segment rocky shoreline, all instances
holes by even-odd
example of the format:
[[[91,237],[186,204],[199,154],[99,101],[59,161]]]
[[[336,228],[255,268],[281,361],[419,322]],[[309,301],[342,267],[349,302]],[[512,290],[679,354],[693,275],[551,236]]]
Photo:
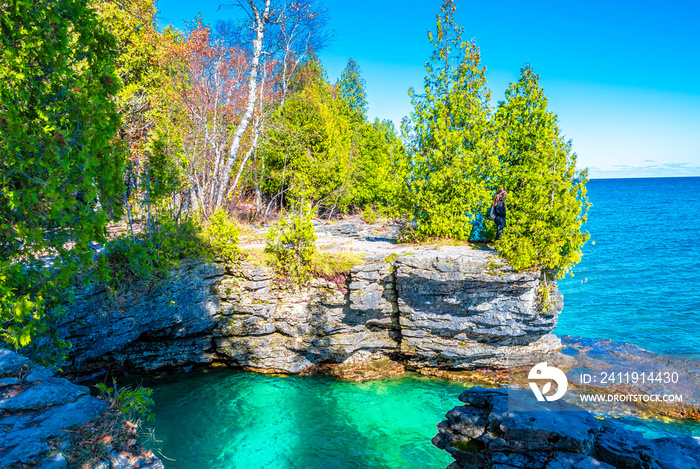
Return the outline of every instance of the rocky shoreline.
[[[345,224],[320,227],[319,249],[360,251],[365,254],[365,262],[352,268],[343,280],[317,278],[301,288],[275,278],[273,269],[247,261],[235,266],[199,261],[184,262],[165,282],[127,289],[114,296],[98,284],[80,292],[59,325],[61,336],[73,344],[65,376],[84,379],[110,373],[148,373],[175,368],[221,364],[256,372],[309,375],[318,373],[358,381],[398,375],[407,370],[444,378],[505,385],[521,372],[542,361],[574,368],[572,356],[559,353],[563,342],[553,334],[564,301],[555,284],[549,284],[551,303],[542,306],[538,298],[543,285],[539,272],[515,272],[490,250],[461,246],[422,246],[393,244],[391,230]],[[504,390],[476,390],[459,396],[468,405],[451,410],[433,442],[456,457],[452,469],[486,467],[508,468],[621,467],[665,468],[694,466],[615,464],[604,452],[610,437],[633,441],[615,454],[629,452],[633,461],[650,461],[647,442],[606,428],[585,409],[567,413],[559,423],[566,430],[570,416],[585,415],[571,424],[587,428],[588,437],[571,447],[556,444],[564,437],[553,434],[550,446],[531,448],[517,438],[538,441],[544,434],[539,426],[522,423],[519,433],[493,439],[509,425],[511,416],[503,406]],[[46,459],[36,468],[63,467],[59,435],[70,425],[80,425],[104,412],[105,403],[88,395],[87,388],[77,386],[5,350],[0,355],[0,428],[5,434],[0,449],[0,468],[6,462],[36,463],[39,457]],[[125,457],[113,452],[100,468],[162,468],[156,457]],[[580,363],[610,367],[611,361],[585,360],[592,345],[565,338],[564,351],[578,353]],[[55,427],[51,411],[80,408]],[[690,441],[659,442],[659,448],[687,448]],[[625,355],[629,348],[603,350],[608,356]],[[45,429],[29,438],[34,428]],[[686,374],[697,375],[690,364]],[[47,395],[61,395],[54,403]],[[23,407],[23,399],[34,403]]]
[[[0,349],[0,466],[4,469],[21,469],[31,467],[37,469],[66,469],[69,458],[64,455],[74,449],[68,431],[73,428],[84,425],[104,414],[110,406],[106,401],[90,396],[88,387],[74,384],[65,379],[55,376],[51,370],[35,364],[28,359],[8,350]],[[107,445],[112,450],[105,450],[105,457],[95,467],[101,469],[162,469],[163,465],[158,458],[143,450],[134,440],[128,452],[114,450],[116,441]]]
[[[459,398],[465,405],[455,407],[446,414],[446,419],[437,425],[439,433],[431,440],[435,446],[448,452],[456,460],[447,469],[690,469],[700,469],[700,439],[688,437],[646,439],[640,433],[625,429],[595,417],[592,413],[565,401],[537,402],[529,390],[490,389],[475,387],[463,392]],[[527,407],[528,411],[514,410]]]

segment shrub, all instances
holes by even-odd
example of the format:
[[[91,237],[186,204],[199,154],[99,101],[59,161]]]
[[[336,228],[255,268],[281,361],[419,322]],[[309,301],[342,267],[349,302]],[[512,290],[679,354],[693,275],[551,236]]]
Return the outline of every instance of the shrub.
[[[201,229],[195,221],[189,219],[179,223],[167,218],[156,226],[151,233],[142,233],[132,238],[131,234],[127,233],[109,242],[106,246],[105,259],[100,261],[107,274],[109,286],[117,290],[133,284],[143,284],[167,278],[168,271],[178,267],[181,260],[189,258],[201,258],[205,253],[205,247],[201,239]]]
[[[100,397],[114,405],[121,413],[125,420],[139,426],[143,423],[153,419],[152,409],[154,402],[151,396],[153,391],[152,389],[138,386],[134,389],[128,386],[120,389],[117,386],[116,380],[113,380],[113,386],[110,387],[103,383],[96,384],[96,387],[100,393]]]
[[[267,236],[266,251],[273,256],[275,263],[274,267],[278,276],[290,279],[297,284],[305,284],[310,278],[312,258],[315,252],[315,242],[317,238],[315,234],[310,212],[305,213],[301,212],[297,215],[290,215],[286,218],[281,219],[277,225],[270,228]]]
[[[203,231],[203,237],[209,248],[214,256],[222,258],[226,263],[232,263],[241,259],[241,252],[239,248],[239,230],[236,225],[222,209],[217,209],[211,218],[208,224]]]
[[[372,224],[376,222],[379,216],[379,215],[373,206],[368,206],[363,210],[361,215],[363,220],[368,224]]]
[[[365,258],[365,253],[348,251],[350,252],[316,252],[312,259],[312,271],[314,276],[329,279],[334,279],[339,276],[348,276],[352,267],[363,263]]]

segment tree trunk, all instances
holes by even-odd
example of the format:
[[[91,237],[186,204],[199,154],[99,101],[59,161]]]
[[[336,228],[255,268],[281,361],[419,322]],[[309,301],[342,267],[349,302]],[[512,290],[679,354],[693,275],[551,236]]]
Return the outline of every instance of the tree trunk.
[[[222,172],[220,174],[216,201],[213,209],[215,209],[221,206],[229,184],[234,163],[237,157],[242,137],[248,126],[252,118],[257,94],[257,81],[264,36],[266,25],[269,19],[270,7],[271,0],[265,0],[265,9],[261,15],[253,0],[248,0],[254,15],[255,23],[256,37],[253,41],[253,56],[250,71],[250,77],[248,83],[248,94],[246,110],[242,118],[235,131],[226,162]]]

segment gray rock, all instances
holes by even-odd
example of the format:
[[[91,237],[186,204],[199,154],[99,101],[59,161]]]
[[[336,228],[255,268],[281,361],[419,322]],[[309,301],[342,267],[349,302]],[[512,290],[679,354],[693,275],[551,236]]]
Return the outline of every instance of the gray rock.
[[[556,326],[560,306],[557,302],[546,312],[537,303],[537,289],[540,284],[539,272],[514,273],[507,265],[494,268],[493,254],[485,251],[448,252],[433,252],[401,257],[396,262],[396,284],[401,332],[404,340],[401,349],[409,358],[409,363],[416,366],[427,365],[437,367],[464,368],[513,366],[532,362],[530,356],[554,351],[560,348],[560,341],[549,334]],[[560,298],[555,290],[553,297]]]
[[[580,454],[562,453],[545,465],[545,469],[616,469],[615,467],[597,460],[591,457]]]
[[[83,395],[73,402],[52,406],[45,410],[35,410],[29,411],[25,409],[21,416],[7,416],[0,419],[0,426],[6,429],[3,435],[2,451],[0,449],[0,468],[14,461],[29,462],[50,451],[49,447],[44,440],[49,438],[62,435],[64,430],[74,425],[82,425],[103,412],[109,406],[105,402],[90,396]],[[20,406],[10,406],[16,408]]]
[[[41,381],[45,380],[54,376],[54,372],[53,371],[41,366],[35,366],[30,372],[25,379],[26,382],[34,382]]]
[[[694,438],[688,437],[682,437],[678,438],[665,438],[653,439],[649,443],[655,455],[656,463],[660,469],[675,469],[679,468],[690,469],[700,469],[700,441]]]
[[[646,469],[652,467],[652,464],[655,459],[654,452],[649,442],[639,433],[626,430],[616,427],[606,427],[601,433],[596,442],[595,449],[595,457],[598,459],[614,466],[633,469]]]
[[[615,426],[604,425],[592,414],[575,405],[560,401],[538,403],[529,391],[474,387],[462,393],[458,398],[467,405],[455,407],[446,414],[447,419],[437,425],[438,433],[432,440],[433,445],[450,453],[455,460],[451,468],[474,469],[499,468],[522,469],[540,468],[545,469],[691,469],[700,469],[700,442],[693,438],[664,438],[652,440],[644,439],[641,434]],[[512,409],[529,408],[525,412]]]
[[[31,410],[74,402],[79,397],[88,393],[88,388],[75,385],[64,379],[50,378],[24,390],[17,395],[10,398],[4,398],[0,399],[0,410],[12,412],[24,410]]]
[[[38,439],[26,439],[21,444],[9,447],[7,446],[3,446],[0,452],[0,467],[4,467],[10,464],[17,463],[27,464],[50,452],[51,449],[46,442]]]
[[[146,371],[165,366],[187,365],[201,362],[202,356],[211,362],[213,355],[207,355],[212,346],[211,333],[216,324],[221,302],[215,292],[215,286],[224,276],[223,267],[197,262],[183,262],[180,268],[172,273],[169,279],[160,284],[141,287],[133,287],[114,297],[97,285],[76,295],[75,303],[69,305],[59,328],[61,335],[72,343],[71,356],[74,366],[66,367],[68,371],[80,369],[83,374],[109,367],[113,370],[128,368],[132,371]],[[196,338],[208,336],[205,344]],[[192,350],[194,344],[205,347],[198,350]],[[148,352],[147,358],[139,355],[144,351]],[[158,342],[157,348],[150,345]]]
[[[0,378],[0,388],[3,387],[11,386],[19,384],[19,379],[15,377],[9,377],[5,378]]]
[[[73,426],[82,425],[103,413],[108,406],[106,402],[87,395],[88,389],[71,383],[64,379],[51,377],[53,373],[42,367],[34,367],[25,381],[33,384],[19,393],[5,393],[0,402],[0,428],[2,432],[0,443],[0,467],[30,464],[38,469],[65,469],[68,463],[61,452],[50,454],[53,450],[46,440],[66,436],[65,431]],[[134,458],[114,454],[111,461],[104,467],[108,469],[163,469],[162,462],[153,456],[138,456]],[[9,355],[11,362],[31,366],[31,362]]]
[[[32,361],[18,354],[8,350],[4,349],[0,349],[0,376],[11,373],[15,371],[24,365],[28,365]]]
[[[561,303],[544,312],[536,303],[536,292],[540,285],[540,273],[518,273],[494,256],[494,252],[461,247],[422,250],[418,253],[399,256],[393,263],[377,261],[352,267],[347,281],[340,285],[318,278],[302,289],[275,280],[272,269],[244,262],[236,266],[209,265],[195,262],[185,263],[166,282],[149,287],[130,288],[113,298],[97,286],[80,294],[65,316],[60,331],[73,345],[71,371],[86,374],[104,369],[138,371],[211,362],[218,357],[233,365],[265,371],[302,372],[315,365],[344,363],[351,356],[396,357],[404,357],[408,366],[459,369],[508,367],[538,362],[562,346],[560,340],[550,333],[555,326]],[[356,223],[319,226],[320,232],[340,234],[357,233]]]
[[[109,455],[110,464],[112,469],[164,469],[162,462],[154,456],[146,457],[138,457],[134,458],[115,452],[111,452]]]
[[[358,224],[354,223],[334,223],[336,224],[320,225],[315,226],[315,232],[319,235],[335,236],[349,238],[359,239],[360,236]]]
[[[511,390],[509,399],[494,400],[489,418],[489,428],[496,429],[504,440],[508,441],[510,446],[520,452],[543,451],[548,452],[557,451],[587,454],[593,449],[595,437],[601,430],[601,423],[594,415],[574,405],[561,400],[552,402],[537,403],[529,390],[515,391]],[[512,403],[517,399],[527,399],[528,406]],[[534,411],[509,411],[509,408],[532,408]]]

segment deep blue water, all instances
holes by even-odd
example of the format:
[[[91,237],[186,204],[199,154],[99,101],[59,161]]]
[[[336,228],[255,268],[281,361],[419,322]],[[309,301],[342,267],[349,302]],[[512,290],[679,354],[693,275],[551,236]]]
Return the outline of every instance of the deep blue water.
[[[668,178],[592,180],[587,184],[589,200],[592,204],[585,228],[592,237],[583,249],[583,259],[573,270],[575,276],[558,282],[566,302],[555,334],[609,339],[619,342],[627,342],[658,353],[700,353],[700,178]]]

